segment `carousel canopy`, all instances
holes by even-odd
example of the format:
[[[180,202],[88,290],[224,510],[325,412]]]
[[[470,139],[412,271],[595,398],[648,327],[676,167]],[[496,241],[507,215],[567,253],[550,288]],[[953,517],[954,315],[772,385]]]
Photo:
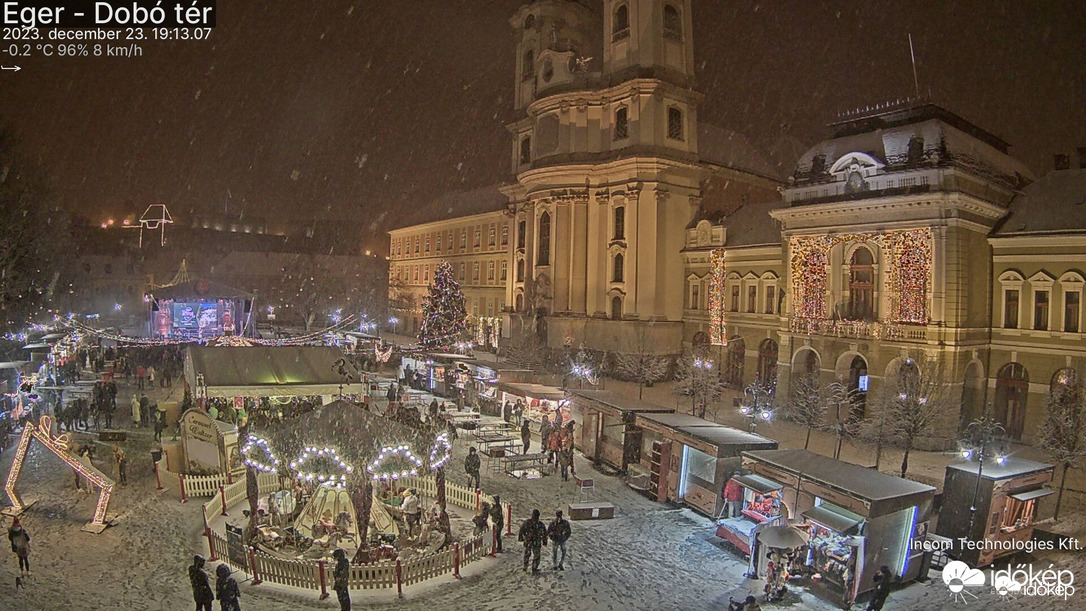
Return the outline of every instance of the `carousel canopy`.
[[[337,348],[321,346],[191,346],[187,348],[186,377],[194,388],[197,376],[202,375],[208,397],[337,395],[342,387],[344,393],[362,392],[361,375],[345,358],[343,352]],[[350,376],[351,383],[347,384],[341,371]]]

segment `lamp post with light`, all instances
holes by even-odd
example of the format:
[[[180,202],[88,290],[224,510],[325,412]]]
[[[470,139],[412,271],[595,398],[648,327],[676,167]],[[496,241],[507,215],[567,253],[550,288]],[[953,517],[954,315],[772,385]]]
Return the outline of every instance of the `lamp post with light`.
[[[991,404],[986,407],[984,415],[967,426],[960,441],[960,455],[965,460],[970,460],[976,455],[978,462],[978,469],[976,482],[971,504],[969,526],[967,533],[972,533],[975,522],[975,517],[977,510],[977,499],[984,465],[990,451],[989,445],[996,445],[995,456],[995,463],[1001,466],[1005,464],[1007,458],[1005,448],[1007,434],[1003,425],[991,416]]]
[[[766,383],[756,380],[747,386],[744,390],[744,397],[740,405],[740,412],[750,419],[749,430],[754,435],[759,420],[768,421],[773,417],[771,409],[773,396],[775,389],[775,383]]]

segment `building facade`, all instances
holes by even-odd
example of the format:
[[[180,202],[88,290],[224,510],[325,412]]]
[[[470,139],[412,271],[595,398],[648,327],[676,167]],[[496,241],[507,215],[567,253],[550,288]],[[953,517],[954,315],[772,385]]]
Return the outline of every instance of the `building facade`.
[[[482,334],[480,344],[493,344],[495,326],[500,336],[501,318],[506,308],[506,286],[510,280],[511,236],[511,218],[503,209],[411,226],[390,232],[389,278],[391,314],[398,319],[397,331],[416,335],[422,323],[422,304],[438,265],[443,261],[449,261],[464,295],[470,325]]]

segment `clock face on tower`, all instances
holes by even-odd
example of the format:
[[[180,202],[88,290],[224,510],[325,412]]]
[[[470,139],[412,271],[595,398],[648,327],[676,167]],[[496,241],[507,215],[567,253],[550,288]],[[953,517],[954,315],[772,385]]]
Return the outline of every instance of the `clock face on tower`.
[[[858,169],[850,172],[846,184],[846,192],[858,192],[867,190],[868,186],[861,173]]]

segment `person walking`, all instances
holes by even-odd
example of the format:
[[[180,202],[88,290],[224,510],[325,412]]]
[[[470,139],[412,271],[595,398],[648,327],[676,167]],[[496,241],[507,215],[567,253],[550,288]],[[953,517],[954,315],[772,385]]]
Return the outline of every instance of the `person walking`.
[[[552,428],[547,415],[543,415],[539,430],[541,441],[541,450],[544,454],[548,454],[548,443]]]
[[[552,549],[553,570],[564,570],[564,562],[566,557],[567,549],[566,545],[568,540],[571,535],[571,527],[569,521],[563,518],[563,511],[557,510],[555,518],[548,527],[547,532],[550,539],[553,542]],[[561,550],[561,557],[559,558],[558,550]]]
[[[150,388],[154,388],[156,376],[155,367],[152,364],[147,370],[148,384]]]
[[[561,430],[557,427],[553,427],[548,438],[545,441],[545,448],[548,455],[548,464],[553,464],[556,471],[559,465],[558,455],[562,447]]]
[[[530,448],[531,442],[531,433],[529,423],[526,419],[521,426],[521,437],[523,446],[523,450],[522,454],[527,454]]]
[[[139,400],[140,409],[142,422],[150,423],[150,406],[151,402],[145,393],[141,393]]]
[[[874,594],[867,608],[867,611],[881,611],[889,595],[893,576],[887,565],[882,565],[879,570],[873,577],[875,584]]]
[[[156,407],[153,411],[154,433],[154,440],[161,442],[162,434],[166,424],[166,413],[160,410]]]
[[[118,483],[121,485],[126,485],[127,481],[126,474],[127,458],[125,452],[120,447],[115,445],[113,448],[113,454],[116,471],[118,475]]]
[[[193,593],[193,597],[196,604],[196,611],[212,611],[212,604],[214,596],[208,575],[203,568],[206,561],[204,557],[200,555],[195,555],[192,563],[188,569],[189,578]]]
[[[241,596],[240,589],[236,580],[231,574],[230,568],[226,563],[218,565],[216,569],[216,595],[220,603],[220,611],[241,611],[239,599]]]
[[[23,528],[19,519],[15,517],[11,526],[8,532],[9,541],[11,545],[12,552],[17,555],[20,571],[20,575],[30,575],[29,557],[30,549],[30,537],[27,531]]]
[[[474,482],[474,487],[471,489],[478,490],[480,487],[480,478],[481,460],[477,452],[476,448],[473,446],[469,448],[469,452],[465,460],[465,470],[468,476],[469,488]]]
[[[493,503],[490,508],[490,520],[495,533],[495,541],[494,541],[496,552],[500,553],[503,551],[502,546],[502,535],[505,524],[504,515],[501,503],[500,497],[496,494],[493,498]]]
[[[139,365],[136,371],[138,387],[139,390],[145,390],[145,380],[147,372],[146,368],[142,365]]]
[[[136,394],[133,394],[131,400],[131,415],[133,426],[137,428],[141,426],[141,414],[139,398]]]
[[[568,481],[568,477],[573,463],[573,453],[572,444],[562,444],[558,452],[558,459],[562,481]]]
[[[762,611],[762,608],[753,595],[748,595],[743,602],[737,602],[730,598],[729,599],[729,611]]]
[[[336,561],[333,573],[333,588],[337,595],[341,611],[350,611],[351,607],[351,601],[348,588],[349,583],[350,567],[346,551],[338,547],[333,553],[333,557]]]
[[[533,573],[538,572],[542,545],[546,545],[547,537],[547,527],[540,521],[540,513],[538,509],[534,509],[531,517],[523,522],[518,534],[518,540],[524,543],[523,571],[527,571],[531,559]]]

